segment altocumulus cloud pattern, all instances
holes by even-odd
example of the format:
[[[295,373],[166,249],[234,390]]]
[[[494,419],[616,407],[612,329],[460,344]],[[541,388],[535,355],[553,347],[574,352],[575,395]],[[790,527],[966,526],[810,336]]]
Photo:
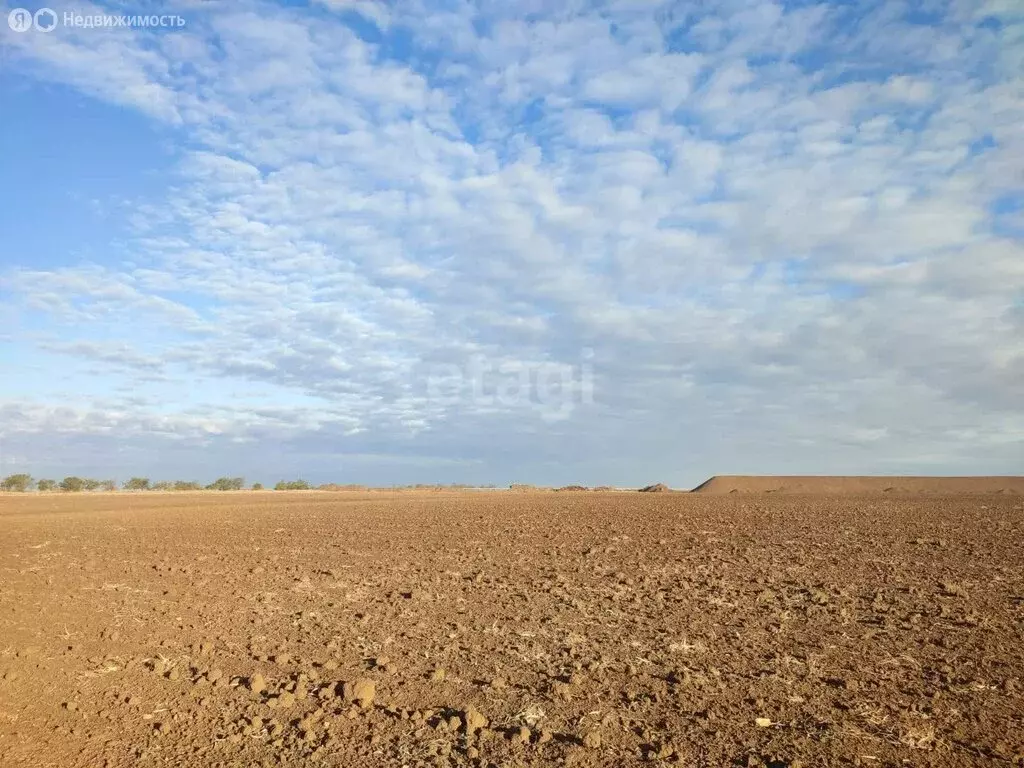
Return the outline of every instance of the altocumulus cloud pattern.
[[[328,0],[306,4],[182,2],[150,10],[182,16],[181,28],[57,28],[48,33],[3,31],[0,286],[0,468],[173,475],[305,473],[311,480],[382,482],[693,482],[712,472],[1012,472],[1020,469],[1024,418],[1024,9],[1015,2],[686,3],[628,0],[597,3]],[[54,7],[84,15],[119,13],[113,6]],[[491,396],[510,374],[521,389]]]

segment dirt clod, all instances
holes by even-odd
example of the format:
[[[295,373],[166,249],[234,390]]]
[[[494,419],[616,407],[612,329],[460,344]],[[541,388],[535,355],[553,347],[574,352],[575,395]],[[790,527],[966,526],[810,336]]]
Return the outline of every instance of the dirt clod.
[[[247,687],[254,693],[258,694],[266,690],[266,683],[262,674],[256,673],[248,679]]]
[[[463,719],[466,733],[471,735],[477,733],[480,729],[485,728],[488,724],[488,719],[473,706],[468,706],[464,712]]]
[[[376,695],[376,682],[367,678],[362,678],[350,683],[345,683],[343,687],[343,695],[345,700],[357,703],[363,709],[368,709],[373,705]]]

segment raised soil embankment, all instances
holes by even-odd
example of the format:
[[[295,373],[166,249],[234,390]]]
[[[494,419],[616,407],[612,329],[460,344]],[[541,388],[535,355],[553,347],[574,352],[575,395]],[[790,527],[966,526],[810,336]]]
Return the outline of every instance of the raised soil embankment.
[[[709,494],[746,493],[823,493],[836,494],[859,493],[925,493],[944,494],[967,493],[1011,493],[1024,494],[1024,476],[933,477],[921,476],[763,476],[721,475],[714,476],[695,488],[691,492]]]

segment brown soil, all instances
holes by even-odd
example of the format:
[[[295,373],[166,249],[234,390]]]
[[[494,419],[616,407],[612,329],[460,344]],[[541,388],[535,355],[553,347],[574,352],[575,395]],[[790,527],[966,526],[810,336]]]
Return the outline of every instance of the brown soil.
[[[0,496],[0,766],[627,766],[650,762],[689,766],[915,766],[1024,765],[1024,503],[1013,495],[707,496],[699,494],[304,493]]]
[[[650,493],[662,493],[669,492],[671,489],[667,486],[663,484],[659,483],[657,484],[651,485],[641,488],[639,492]]]
[[[955,477],[899,476],[762,476],[722,475],[713,477],[692,490],[696,493],[716,494],[733,493],[787,493],[808,494],[825,493],[829,494],[893,492],[919,494],[995,493],[1024,494],[1024,476]]]

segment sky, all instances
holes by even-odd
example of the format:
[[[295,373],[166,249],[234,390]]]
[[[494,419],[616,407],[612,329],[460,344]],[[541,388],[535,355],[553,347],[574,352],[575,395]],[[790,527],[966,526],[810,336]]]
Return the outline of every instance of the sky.
[[[1024,6],[1015,0],[812,3],[765,2],[357,0],[64,4],[51,0],[56,28],[15,31],[3,19],[27,2],[0,5],[0,473],[211,480],[221,475],[381,485],[435,482],[693,486],[712,474],[1019,474],[1024,457]],[[180,16],[183,24],[76,26],[72,19],[144,13]]]

